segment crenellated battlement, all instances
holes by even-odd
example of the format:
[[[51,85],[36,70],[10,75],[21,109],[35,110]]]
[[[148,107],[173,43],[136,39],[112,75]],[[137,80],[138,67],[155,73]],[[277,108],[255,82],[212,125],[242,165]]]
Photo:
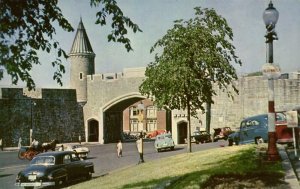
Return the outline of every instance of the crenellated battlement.
[[[0,88],[0,99],[40,99],[47,100],[45,99],[57,100],[71,100],[76,102],[76,93],[75,89],[49,89],[37,88],[34,90],[29,91],[27,88]]]
[[[123,72],[110,73],[96,74],[92,75],[88,75],[87,78],[88,82],[90,81],[94,82],[101,81],[111,82],[117,80],[125,78],[130,78],[145,77],[145,73],[146,67],[141,67],[137,68],[127,68],[123,69]]]

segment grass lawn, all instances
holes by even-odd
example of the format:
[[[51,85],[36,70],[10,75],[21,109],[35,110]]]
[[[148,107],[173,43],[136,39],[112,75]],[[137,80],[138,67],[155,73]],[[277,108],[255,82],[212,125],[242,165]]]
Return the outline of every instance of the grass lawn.
[[[199,152],[187,153],[161,159],[146,162],[146,163],[125,168],[114,171],[107,175],[92,180],[68,187],[74,189],[118,188],[122,189],[143,188],[168,188],[172,189],[193,188],[273,188],[288,188],[289,186],[283,181],[284,173],[281,162],[273,163],[266,162],[261,159],[257,152],[262,147],[265,152],[265,146],[249,145],[240,145],[242,146],[223,147]]]

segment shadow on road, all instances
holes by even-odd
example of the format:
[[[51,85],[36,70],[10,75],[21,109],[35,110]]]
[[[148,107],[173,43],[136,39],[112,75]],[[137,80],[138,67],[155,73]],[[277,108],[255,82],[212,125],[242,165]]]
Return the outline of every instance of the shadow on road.
[[[0,178],[5,177],[12,176],[14,174],[2,174],[4,175],[0,174]]]

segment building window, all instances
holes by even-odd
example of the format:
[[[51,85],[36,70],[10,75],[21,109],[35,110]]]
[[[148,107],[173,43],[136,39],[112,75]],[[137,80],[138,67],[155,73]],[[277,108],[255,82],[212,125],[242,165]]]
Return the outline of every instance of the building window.
[[[138,132],[139,131],[138,128],[138,120],[130,120],[130,131],[133,132]]]
[[[154,106],[148,106],[147,109],[147,118],[157,118],[157,108]]]
[[[138,116],[138,112],[139,113],[137,109],[138,108],[134,106],[130,108],[130,117],[134,117]]]
[[[157,130],[157,120],[147,120],[147,131],[153,131]]]
[[[83,78],[83,73],[80,73],[79,77],[81,81]]]

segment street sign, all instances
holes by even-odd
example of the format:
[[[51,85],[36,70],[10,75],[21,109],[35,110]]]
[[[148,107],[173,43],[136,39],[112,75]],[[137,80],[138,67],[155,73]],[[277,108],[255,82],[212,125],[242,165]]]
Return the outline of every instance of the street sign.
[[[280,68],[279,66],[272,63],[267,63],[262,66],[262,71],[265,78],[270,79],[278,79],[280,76],[281,75]]]
[[[297,111],[288,111],[286,112],[287,120],[287,127],[292,127],[290,128],[297,127],[298,127],[298,122]]]

